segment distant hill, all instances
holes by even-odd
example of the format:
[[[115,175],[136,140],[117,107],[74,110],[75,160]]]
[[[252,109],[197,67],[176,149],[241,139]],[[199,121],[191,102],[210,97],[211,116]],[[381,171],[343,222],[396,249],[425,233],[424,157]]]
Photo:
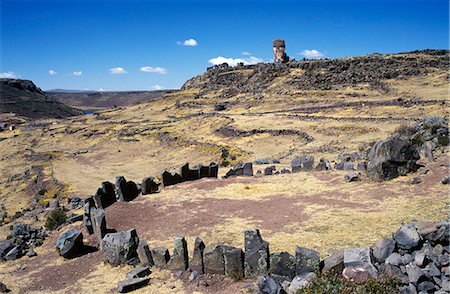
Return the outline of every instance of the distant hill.
[[[14,113],[17,115],[33,119],[44,118],[62,118],[84,114],[81,110],[76,109],[66,105],[48,96],[30,80],[8,79],[0,79],[0,113]]]
[[[166,94],[176,91],[174,90],[141,91],[118,91],[114,92],[104,91],[88,91],[68,90],[56,89],[47,91],[46,94],[50,97],[65,104],[82,109],[99,108],[106,108],[126,106],[144,102],[152,101],[161,98]]]

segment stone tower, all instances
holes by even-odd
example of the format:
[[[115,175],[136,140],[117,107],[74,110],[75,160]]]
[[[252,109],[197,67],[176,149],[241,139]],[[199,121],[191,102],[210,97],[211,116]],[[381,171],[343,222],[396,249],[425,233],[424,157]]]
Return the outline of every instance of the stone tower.
[[[277,39],[273,41],[274,62],[275,63],[283,63],[288,61],[289,59],[285,52],[285,41],[280,39]]]

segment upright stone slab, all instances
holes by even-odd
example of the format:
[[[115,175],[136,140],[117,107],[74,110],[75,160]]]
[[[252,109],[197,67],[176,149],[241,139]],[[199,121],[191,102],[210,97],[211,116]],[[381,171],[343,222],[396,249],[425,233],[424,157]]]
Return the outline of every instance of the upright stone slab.
[[[169,262],[170,258],[170,254],[168,249],[164,247],[157,247],[151,249],[151,252],[154,263],[155,266],[159,268],[166,269],[167,267],[167,263]]]
[[[216,178],[218,177],[218,165],[215,163],[210,163],[209,168],[209,177]]]
[[[107,232],[106,220],[106,216],[105,211],[101,208],[95,209],[97,208],[92,208],[91,211],[91,219],[93,227],[94,234],[95,234],[97,238],[99,243],[100,243]]]
[[[206,273],[215,274],[219,274],[224,275],[225,271],[224,262],[223,252],[223,248],[220,244],[214,248],[208,248],[208,247],[204,249],[203,257],[204,265],[204,272]]]
[[[296,271],[296,259],[290,254],[286,252],[275,253],[270,255],[270,272],[273,278],[277,280],[280,284],[284,281],[290,281],[294,278]]]
[[[140,261],[141,264],[145,266],[152,267],[154,266],[154,263],[152,255],[149,247],[147,241],[143,240],[140,240],[139,243],[137,250],[138,257]]]
[[[114,185],[112,183],[105,181],[106,182],[102,182],[102,185],[97,191],[93,198],[95,203],[96,208],[105,208],[113,204],[116,200]]]
[[[187,243],[184,237],[185,236],[177,236],[174,240],[174,250],[173,255],[172,255],[168,264],[168,268],[172,270],[179,271],[184,271],[188,269],[189,265],[188,258]]]
[[[92,197],[88,197],[90,198],[85,199],[84,210],[83,219],[83,223],[88,233],[91,235],[95,232],[94,231],[91,219],[91,209],[95,207],[94,201]]]
[[[241,248],[223,248],[224,264],[224,272],[226,276],[230,277],[235,280],[240,280],[244,278],[244,254]]]
[[[303,155],[300,157],[301,165],[301,171],[310,171],[313,169],[314,161],[314,157],[310,155]]]
[[[258,229],[253,230],[247,230],[244,232],[245,248],[245,261],[244,259],[245,273],[246,277],[255,278],[260,275],[264,275],[268,272],[270,260],[269,249],[269,243],[263,240]]]
[[[128,189],[127,183],[126,179],[122,176],[117,176],[116,179],[115,185],[116,187],[116,197],[117,201],[119,201],[124,202],[127,197],[128,193],[127,189]]]
[[[196,271],[201,274],[204,274],[204,266],[203,257],[205,246],[205,245],[201,238],[197,237],[196,237],[195,241],[193,254],[192,258],[189,263],[189,265],[192,271]]]
[[[295,173],[300,171],[301,169],[301,161],[300,157],[296,156],[291,160],[291,165],[292,173]]]
[[[142,195],[146,195],[148,194],[155,193],[158,191],[159,183],[156,183],[154,177],[148,177],[143,179],[141,186],[142,191]]]
[[[305,274],[303,273],[312,272],[318,272],[320,269],[320,253],[317,251],[303,247],[296,246],[295,250],[296,268],[296,275]]]
[[[128,194],[125,195],[125,201],[128,202],[133,200],[139,195],[139,191],[136,183],[132,181],[128,181],[127,184],[127,190]]]
[[[177,184],[182,182],[182,177],[177,173],[171,173],[167,171],[164,171],[161,175],[161,176],[164,188],[165,187]]]
[[[181,173],[182,181],[191,181],[196,180],[200,178],[199,171],[200,170],[196,169],[191,170],[189,167],[189,163],[187,163],[181,167]]]
[[[209,177],[209,166],[203,166],[202,164],[199,168],[199,176],[200,178],[204,178]]]
[[[251,162],[250,162],[243,164],[243,175],[249,176],[253,176],[253,167]]]
[[[117,266],[125,263],[129,260],[137,256],[137,248],[139,243],[139,239],[135,229],[131,229],[131,230],[114,233],[110,233],[106,234],[102,241],[100,245],[100,249],[103,253],[105,257],[107,262],[114,266]]]

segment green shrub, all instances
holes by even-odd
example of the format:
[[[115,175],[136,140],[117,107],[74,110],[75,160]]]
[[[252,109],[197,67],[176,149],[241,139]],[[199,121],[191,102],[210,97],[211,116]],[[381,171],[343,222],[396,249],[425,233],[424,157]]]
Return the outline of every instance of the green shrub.
[[[320,294],[324,293],[337,294],[370,294],[393,293],[398,293],[399,282],[393,278],[388,278],[370,279],[362,283],[351,282],[340,276],[332,274],[323,274],[311,281],[310,285],[296,292],[299,294]]]
[[[55,229],[62,224],[67,220],[67,216],[66,215],[63,211],[57,209],[52,211],[51,211],[46,218],[45,227],[50,230],[54,230]]]

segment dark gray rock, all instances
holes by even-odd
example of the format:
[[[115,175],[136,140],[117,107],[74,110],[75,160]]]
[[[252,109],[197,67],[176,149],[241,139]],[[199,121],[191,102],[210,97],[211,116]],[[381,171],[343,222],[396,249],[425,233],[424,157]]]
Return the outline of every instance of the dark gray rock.
[[[413,256],[407,253],[401,256],[401,261],[403,265],[406,265],[412,262],[413,262],[414,259]],[[400,248],[399,250],[401,250]]]
[[[369,153],[369,159],[367,171],[368,176],[373,179],[379,181],[392,179],[400,175],[404,175],[409,172],[416,171],[419,167],[416,162],[420,158],[419,153],[419,146],[414,144],[409,138],[396,134],[394,136],[377,142],[373,145]]]
[[[412,263],[405,266],[409,281],[409,283],[416,285],[425,278],[426,278],[425,273],[423,270],[416,265]]]
[[[150,275],[151,273],[151,271],[149,267],[148,266],[142,267],[143,266],[139,266],[130,271],[126,274],[127,279],[140,278],[146,277]]]
[[[37,253],[33,250],[35,249],[31,248],[27,251],[26,256],[29,257],[33,257],[37,256]]]
[[[336,164],[335,169],[336,167],[336,170],[352,171],[354,170],[354,166],[353,162],[348,161],[344,161]]]
[[[445,185],[449,184],[450,180],[450,177],[448,176],[444,177],[441,181],[441,183]]]
[[[180,172],[182,180],[183,181],[191,181],[200,179],[200,173],[198,169],[192,169],[192,171],[189,167],[189,163],[187,163],[181,167],[181,172]]]
[[[395,247],[395,242],[393,238],[385,238],[375,243],[371,248],[372,254],[374,258],[375,261],[381,263],[385,262],[386,258],[391,255],[394,251]]]
[[[273,277],[269,276],[259,276],[257,281],[257,285],[261,294],[279,294],[284,293],[284,292],[281,286]]]
[[[336,274],[341,274],[344,269],[344,251],[340,251],[324,259],[321,265],[321,268],[322,272],[328,272]]]
[[[209,177],[216,178],[217,178],[218,174],[218,165],[215,163],[211,163],[209,166]]]
[[[248,163],[244,163],[243,168],[243,175],[249,176],[253,176],[253,167],[251,162],[246,162]]]
[[[310,155],[303,155],[299,157],[294,157],[294,158],[291,162],[292,172],[306,171],[310,171],[313,169],[314,161],[314,157]]]
[[[161,175],[162,183],[164,187],[166,187],[177,184],[182,182],[182,176],[177,173],[171,173],[167,171],[164,171]]]
[[[107,232],[106,219],[106,215],[104,210],[100,208],[99,209],[93,208],[91,208],[91,218],[94,234],[97,238],[98,242],[100,243]]]
[[[152,255],[147,242],[144,240],[139,240],[139,242],[137,250],[137,254],[141,264],[145,266],[151,267],[154,266],[154,263]]]
[[[117,201],[119,201],[124,202],[127,197],[128,199],[128,193],[129,195],[127,183],[126,179],[122,176],[117,176],[116,179],[115,185],[116,187],[116,197]]]
[[[128,279],[123,281],[119,281],[118,284],[118,292],[121,293],[127,293],[141,288],[148,285],[150,281],[150,278],[146,277],[142,278],[138,278]]]
[[[282,169],[281,169],[280,173],[283,174],[289,174],[292,172],[288,169],[284,168]]]
[[[395,241],[396,241],[399,248],[409,250],[418,246],[422,239],[418,232],[416,228],[413,224],[407,224],[403,226],[402,226],[398,231],[394,233],[393,237]]]
[[[404,264],[402,260],[402,256],[398,253],[394,252],[395,253],[392,253],[386,258],[385,263],[388,264],[396,266],[399,266]]]
[[[76,256],[82,252],[84,246],[83,241],[83,236],[80,230],[76,229],[77,228],[72,228],[59,236],[56,242],[56,249],[60,255],[66,258],[72,258]]]
[[[9,290],[6,285],[1,282],[0,283],[0,293],[5,293],[9,292]]]
[[[436,289],[435,285],[432,282],[428,281],[423,281],[425,282],[421,282],[417,287],[417,290],[420,292],[431,293],[435,291]]]
[[[276,167],[274,166],[268,166],[270,167],[266,167],[264,170],[264,175],[266,176],[273,175],[276,169]]]
[[[316,165],[315,170],[318,171],[324,171],[331,170],[331,166],[328,160],[322,159],[320,159],[319,163]]]
[[[264,275],[268,272],[270,260],[269,243],[263,240],[258,229],[253,230],[247,230],[244,232],[245,250],[245,261],[244,259],[245,273],[246,277],[254,278],[260,275]]]
[[[378,272],[376,268],[372,263],[371,259],[370,250],[369,248],[355,248],[349,249],[344,251],[344,264],[346,268],[362,269],[368,273],[371,277],[378,278]]]
[[[230,277],[235,280],[240,280],[244,278],[244,254],[241,248],[223,248],[224,264],[224,271],[226,276]]]
[[[14,244],[13,239],[6,239],[8,240],[4,240],[0,241],[0,260],[4,259],[5,255],[12,249],[14,248]]]
[[[205,166],[201,165],[199,167],[199,177],[201,178],[205,178],[209,177],[209,166]]]
[[[195,241],[193,254],[192,258],[189,263],[190,267],[192,271],[196,271],[201,274],[204,274],[203,251],[204,253],[205,245],[201,238],[197,237],[196,237]]]
[[[109,233],[105,235],[100,245],[100,249],[103,253],[105,257],[107,262],[114,266],[118,266],[125,263],[129,260],[137,257],[137,248],[139,243],[139,239],[135,229],[131,229],[131,230],[114,233]]]
[[[353,171],[348,172],[344,177],[344,179],[347,183],[348,182],[360,181],[359,175],[355,172]]]
[[[71,216],[66,220],[66,223],[71,224],[76,222],[83,221],[84,217],[84,216],[80,214],[80,215],[75,214]]]
[[[194,270],[193,270],[189,276],[189,281],[191,282],[197,279],[200,275],[200,273],[198,271]]]
[[[270,254],[270,267],[269,265],[271,275],[275,279],[280,283],[285,280],[290,281],[294,278],[296,271],[296,259],[292,255],[287,252],[281,252],[277,253]]]
[[[4,257],[4,260],[8,261],[10,260],[14,260],[19,258],[23,256],[24,254],[24,249],[22,245],[16,245],[18,246],[14,246],[11,250],[8,251]]]
[[[415,177],[409,181],[409,185],[410,184],[414,185],[422,183],[422,179],[419,177]]]
[[[167,263],[169,262],[170,258],[170,254],[167,248],[161,247],[151,248],[151,253],[153,258],[154,264],[155,266],[163,269],[167,268]]]
[[[314,272],[319,271],[320,267],[320,253],[317,251],[303,247],[296,246],[295,251],[296,267],[295,274],[298,275],[309,272]]]
[[[220,274],[224,275],[225,273],[224,261],[223,250],[223,246],[219,245],[214,248],[205,248],[203,252],[204,271],[205,273],[216,274]]]
[[[113,184],[109,182],[105,181],[107,182],[102,182],[102,187],[98,189],[96,193],[93,197],[95,204],[96,208],[106,208],[116,202],[115,189]]]
[[[408,284],[409,282],[408,276],[404,273],[402,271],[399,267],[389,264],[381,264],[378,268],[380,275],[380,276],[391,277],[395,278],[403,284]]]
[[[183,271],[187,270],[189,266],[188,255],[187,247],[187,243],[184,237],[185,236],[177,236],[174,240],[174,251],[167,265],[168,269],[176,271]]]
[[[148,177],[143,179],[141,186],[142,191],[142,195],[145,195],[155,193],[157,192],[159,187],[159,183],[156,183],[154,177]]]
[[[270,160],[266,158],[263,158],[255,160],[255,164],[258,165],[269,164],[270,162]]]
[[[91,209],[94,208],[95,208],[93,197],[88,197],[90,198],[85,199],[84,210],[83,219],[83,223],[88,233],[91,235],[95,232],[94,231],[91,218]]]

